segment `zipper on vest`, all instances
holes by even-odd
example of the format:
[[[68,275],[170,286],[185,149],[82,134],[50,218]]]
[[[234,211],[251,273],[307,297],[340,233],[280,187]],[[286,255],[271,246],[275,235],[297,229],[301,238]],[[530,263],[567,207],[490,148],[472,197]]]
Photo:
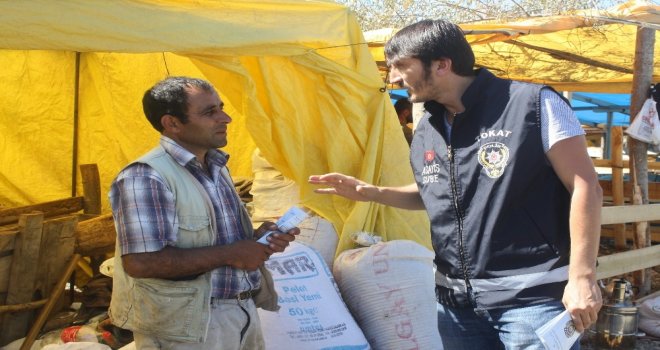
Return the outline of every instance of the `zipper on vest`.
[[[463,220],[459,204],[457,186],[456,184],[455,167],[453,151],[451,145],[448,145],[448,158],[450,162],[450,179],[452,200],[458,224],[458,236],[460,261],[461,269],[463,273],[463,278],[466,284],[468,295],[472,295],[472,288],[468,277],[467,264],[465,256],[465,250],[463,242]]]

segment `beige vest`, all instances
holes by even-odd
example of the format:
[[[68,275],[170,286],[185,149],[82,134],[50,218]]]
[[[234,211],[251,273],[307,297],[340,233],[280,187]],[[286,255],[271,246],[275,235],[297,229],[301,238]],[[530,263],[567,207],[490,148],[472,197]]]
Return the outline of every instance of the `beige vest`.
[[[109,313],[114,324],[120,327],[167,340],[183,342],[201,342],[205,341],[210,315],[211,272],[207,272],[192,280],[181,281],[147,278],[133,278],[124,272],[121,260],[121,253],[117,244],[114,263],[113,292]],[[185,168],[181,166],[159,146],[136,161],[150,165],[163,177],[175,199],[179,228],[176,246],[180,248],[204,247],[215,244],[216,236],[216,223],[211,201],[203,187]],[[268,310],[278,310],[277,296],[274,292],[273,281],[268,271],[263,267],[260,271],[262,275],[261,288],[255,299],[257,305]],[[241,222],[248,237],[253,237],[253,231],[247,211],[241,206]],[[223,168],[223,175],[231,181],[227,172]]]

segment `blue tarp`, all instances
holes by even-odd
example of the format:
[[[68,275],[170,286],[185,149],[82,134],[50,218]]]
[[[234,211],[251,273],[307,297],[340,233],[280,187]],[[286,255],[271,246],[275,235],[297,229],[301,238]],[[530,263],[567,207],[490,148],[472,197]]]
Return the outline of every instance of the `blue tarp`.
[[[592,99],[596,101],[602,101],[612,105],[611,108],[615,109],[615,106],[625,108],[627,113],[629,113],[630,99],[630,94],[616,94],[575,92],[571,100],[571,104],[574,109],[578,109],[575,112],[581,123],[594,126],[601,124],[607,125],[608,112],[604,111],[598,111],[599,103],[591,102],[584,101],[584,99]],[[619,112],[612,112],[612,126],[629,126],[630,115]],[[591,110],[579,110],[583,107],[594,108]]]

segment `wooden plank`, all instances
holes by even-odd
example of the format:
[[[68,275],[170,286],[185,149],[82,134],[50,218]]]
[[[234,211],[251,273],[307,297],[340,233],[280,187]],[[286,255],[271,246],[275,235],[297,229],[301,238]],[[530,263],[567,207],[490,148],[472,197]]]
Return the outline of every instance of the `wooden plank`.
[[[10,271],[12,261],[14,253],[14,248],[16,237],[19,231],[2,231],[0,234],[0,305],[6,303],[6,296],[8,288]]]
[[[31,205],[11,208],[0,209],[0,225],[6,225],[18,222],[19,215],[35,212],[42,212],[46,218],[61,215],[74,213],[83,210],[84,203],[83,202],[84,197],[74,197]]]
[[[66,283],[77,265],[77,261],[80,259],[80,255],[74,254],[68,262],[62,275],[58,278],[57,283],[54,289],[54,293],[49,296],[46,305],[41,310],[35,322],[29,330],[22,345],[21,345],[20,350],[29,350],[32,346],[43,326],[48,318],[56,303],[64,291]]]
[[[626,223],[650,221],[656,221],[660,220],[660,204],[650,204],[646,205],[633,205],[619,206],[603,207],[601,210],[601,225]]]
[[[76,246],[75,251],[84,256],[93,256],[113,252],[115,247],[116,233],[112,214],[105,214],[93,219],[83,221],[78,223],[75,233],[76,237]]]
[[[613,228],[613,227],[618,225],[606,225],[601,228],[601,238],[614,238],[615,234]],[[652,225],[650,235],[651,233],[651,241],[654,242],[660,243],[660,226]],[[627,249],[627,242],[633,240],[634,230],[633,225],[625,225],[626,229],[624,232],[625,233],[626,245],[625,249]]]
[[[650,202],[660,202],[660,182],[648,182],[648,197]],[[610,197],[614,199],[613,181],[605,180],[599,180],[599,182],[603,191],[603,197],[605,198]],[[623,190],[624,198],[627,202],[631,202],[630,198],[632,193],[632,186],[630,182],[626,181],[627,182],[623,182]]]
[[[612,203],[616,206],[624,205],[625,201],[624,192],[623,169],[622,168],[623,161],[622,157],[623,151],[623,134],[622,127],[618,126],[619,127],[612,127],[610,131],[611,151],[611,159],[614,166],[612,169],[612,179],[611,183],[612,189]],[[626,248],[625,224],[618,224],[614,226],[615,247],[619,249]]]
[[[100,215],[102,210],[101,189],[99,172],[96,164],[82,164],[80,167],[84,196],[84,214],[91,214]]]
[[[40,307],[47,303],[47,299],[42,299],[40,300],[39,300],[27,303],[14,305],[0,305],[0,314],[10,312],[16,312],[35,309]]]
[[[603,159],[593,158],[592,161],[595,167],[613,167],[612,161],[608,159]],[[660,162],[648,162],[647,166],[649,170],[660,170]],[[625,168],[629,168],[630,164],[629,160],[623,160],[623,162],[622,166]]]
[[[36,263],[38,261],[42,234],[43,213],[37,213],[35,214],[24,214],[20,216],[19,223],[20,232],[16,237],[14,256],[10,271],[8,291],[6,301],[8,305],[27,303],[33,301],[33,293],[36,282],[38,266]],[[16,339],[24,337],[28,330],[28,325],[33,313],[29,311],[7,314],[3,316],[2,330],[0,337],[0,344],[6,344]]]
[[[597,279],[607,278],[660,265],[660,245],[656,245],[650,247],[642,248],[600,257],[598,258]]]
[[[52,294],[54,286],[66,267],[66,263],[74,253],[75,237],[74,233],[77,221],[77,216],[70,216],[68,217],[45,221],[43,225],[43,231],[41,243],[41,253],[39,259],[39,270],[37,284],[36,288],[42,297]]]

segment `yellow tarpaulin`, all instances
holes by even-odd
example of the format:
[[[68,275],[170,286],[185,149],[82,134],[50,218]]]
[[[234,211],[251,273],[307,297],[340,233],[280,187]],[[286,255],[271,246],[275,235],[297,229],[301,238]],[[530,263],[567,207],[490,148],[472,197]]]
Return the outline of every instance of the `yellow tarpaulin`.
[[[546,84],[550,85],[561,91],[576,91],[626,93],[632,92],[633,69],[636,47],[636,29],[643,27],[660,29],[660,6],[643,1],[631,1],[604,11],[578,11],[569,15],[541,17],[503,23],[497,22],[477,22],[461,25],[475,53],[477,65],[487,68],[500,77]],[[392,29],[382,29],[365,33],[366,39],[376,60],[383,66],[383,44],[397,31]],[[655,61],[653,81],[660,81],[660,62]],[[655,52],[660,52],[660,40],[655,40]]]
[[[0,207],[27,205],[71,196],[74,164],[96,163],[99,168],[104,199],[111,180],[124,165],[157,144],[158,136],[143,116],[140,100],[145,89],[169,75],[187,75],[209,79],[219,91],[233,120],[229,129],[230,168],[234,176],[251,177],[251,155],[256,145],[272,165],[300,185],[302,202],[333,222],[341,234],[339,251],[351,247],[350,234],[360,230],[375,232],[387,240],[407,237],[430,247],[427,216],[424,212],[403,211],[369,203],[357,203],[332,196],[315,195],[306,181],[309,175],[337,170],[380,185],[400,185],[412,182],[407,146],[382,81],[354,15],[343,6],[326,1],[238,1],[74,0],[62,1],[34,0],[30,1],[0,1]]]

